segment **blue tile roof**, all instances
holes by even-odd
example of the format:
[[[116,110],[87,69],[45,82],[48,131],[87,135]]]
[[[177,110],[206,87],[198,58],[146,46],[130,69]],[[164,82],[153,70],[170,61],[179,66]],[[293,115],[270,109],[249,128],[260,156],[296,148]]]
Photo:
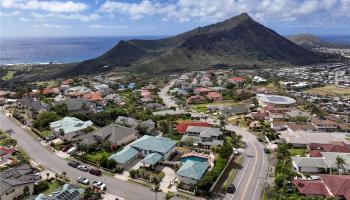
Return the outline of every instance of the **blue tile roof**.
[[[138,151],[132,147],[128,146],[126,146],[120,151],[115,154],[111,155],[108,159],[112,159],[116,161],[116,162],[120,164],[124,164],[126,163],[133,158],[140,152]]]
[[[175,146],[177,142],[168,138],[164,137],[162,137],[156,136],[158,137],[146,135],[142,137],[128,145],[135,148],[143,150],[147,150],[164,154],[168,152]]]
[[[145,164],[153,165],[155,164],[163,158],[163,156],[158,153],[152,153],[148,155],[147,155],[141,162]]]
[[[208,168],[208,163],[206,162],[195,161],[191,160],[186,160],[188,161],[184,162],[180,169],[176,172],[177,175],[190,178],[197,180],[199,180],[204,174]]]

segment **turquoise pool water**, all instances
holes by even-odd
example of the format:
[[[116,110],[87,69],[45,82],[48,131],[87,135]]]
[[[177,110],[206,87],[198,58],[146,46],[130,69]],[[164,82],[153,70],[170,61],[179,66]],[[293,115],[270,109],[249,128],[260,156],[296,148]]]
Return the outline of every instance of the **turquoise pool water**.
[[[188,160],[196,161],[201,162],[207,162],[207,159],[205,158],[194,156],[188,156],[190,157],[181,158],[180,160],[182,163],[187,161]]]

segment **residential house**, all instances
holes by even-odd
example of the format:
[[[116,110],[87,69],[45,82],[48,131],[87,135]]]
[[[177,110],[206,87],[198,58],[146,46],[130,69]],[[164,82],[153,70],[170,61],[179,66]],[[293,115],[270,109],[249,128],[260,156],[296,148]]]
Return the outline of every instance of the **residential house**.
[[[200,147],[209,149],[211,146],[216,145],[216,146],[223,145],[223,141],[221,138],[222,133],[219,128],[205,127],[193,126],[189,126],[186,130],[186,132],[183,136],[181,140],[183,142],[190,142],[194,144],[195,145],[199,145]]]
[[[181,122],[176,125],[176,129],[178,133],[182,134],[186,133],[187,128],[190,126],[208,127],[210,126],[209,123],[203,122]]]
[[[215,102],[218,101],[222,101],[223,99],[223,98],[221,94],[216,92],[209,92],[207,95],[208,99]]]
[[[23,164],[6,170],[0,173],[0,199],[3,200],[11,200],[15,199],[23,194],[25,190],[30,196],[33,192],[33,188],[36,181],[37,183],[37,177],[34,172],[34,170],[31,166],[27,164]]]
[[[138,134],[137,130],[133,128],[125,127],[114,124],[111,124],[104,127],[87,134],[81,136],[79,139],[83,139],[81,143],[85,144],[90,145],[98,143],[105,141],[108,141],[111,145],[113,147],[121,146],[122,145],[127,144],[136,139],[137,139]]]
[[[316,131],[316,127],[313,124],[309,123],[287,123],[286,126],[287,130],[291,133],[301,131],[307,132],[311,132]]]
[[[47,104],[43,104],[39,101],[33,98],[29,97],[25,97],[16,101],[17,107],[24,108],[27,115],[33,118],[37,116],[40,113],[48,110],[48,106]]]
[[[198,95],[206,95],[210,92],[214,92],[210,89],[202,87],[199,87],[194,89],[194,93]]]
[[[44,95],[48,95],[57,94],[61,91],[60,90],[59,88],[46,88],[44,89],[40,92]]]
[[[156,111],[157,110],[163,110],[167,108],[163,105],[159,103],[149,103],[145,106],[146,108],[147,109]]]
[[[65,184],[57,190],[48,195],[41,194],[31,199],[34,200],[82,200],[84,197],[84,192],[86,191],[78,186],[70,184]]]
[[[129,127],[136,128],[139,124],[139,122],[135,119],[130,117],[118,116],[118,117],[115,121],[115,123],[120,125]]]
[[[276,131],[280,131],[285,129],[286,128],[285,124],[286,126],[286,122],[280,121],[274,121],[270,123],[271,128]],[[293,126],[292,128],[294,128]]]
[[[338,128],[338,127],[337,123],[328,119],[322,119],[318,117],[314,117],[311,122],[317,129],[319,131],[329,132],[333,132],[337,130]]]
[[[201,96],[195,95],[197,96],[191,96],[186,100],[187,104],[195,104],[205,102],[205,98]]]
[[[72,96],[80,96],[91,92],[91,89],[87,88],[89,87],[83,86],[75,86],[77,87],[72,87],[67,89],[64,93],[67,95]]]
[[[209,168],[208,162],[204,162],[191,160],[188,160],[184,162],[176,173],[180,182],[185,183],[183,184],[193,186],[197,184],[198,182]]]
[[[96,105],[84,99],[79,98],[75,98],[73,99],[68,99],[57,102],[54,103],[54,106],[61,105],[65,104],[66,105],[69,112],[70,113],[74,113],[85,114],[92,113],[96,111]]]
[[[109,101],[111,101],[117,104],[119,104],[123,102],[123,98],[118,94],[112,93],[114,94],[109,94],[105,96],[104,100]]]
[[[12,149],[7,148],[2,146],[0,146],[0,165],[7,162],[9,158],[10,159],[11,159],[13,155],[14,152],[16,152]]]
[[[93,125],[92,121],[83,121],[74,117],[64,117],[63,119],[56,121],[50,123],[50,128],[52,132],[62,139],[71,140],[76,137],[84,133],[85,133],[86,129],[92,126]]]
[[[322,152],[333,152],[346,153],[350,153],[350,147],[344,143],[340,142],[339,142],[335,144],[330,144],[314,143],[310,143],[307,147],[310,151],[310,157],[322,157],[321,151]]]
[[[156,129],[156,124],[153,120],[149,119],[150,120],[147,120],[139,124],[138,127],[144,130],[145,130],[146,133],[151,135],[155,134],[159,134],[158,133]]]
[[[87,93],[83,95],[83,99],[85,99],[89,101],[90,102],[98,103],[102,103],[103,100],[102,93],[98,91],[97,92],[93,92]]]
[[[338,199],[350,200],[350,176],[348,175],[343,175],[323,174],[319,174],[320,180],[307,180],[295,179],[294,178],[293,183],[301,194],[308,196],[324,197],[334,197]]]
[[[228,79],[228,82],[234,84],[238,84],[243,83],[247,80],[245,78],[239,77],[232,77]]]
[[[124,167],[137,157],[139,156],[143,157],[142,163],[145,165],[153,166],[162,160],[168,160],[172,154],[176,151],[175,146],[177,142],[168,138],[159,136],[154,136],[144,135],[144,136],[136,140],[125,147],[124,147],[122,151],[116,153],[110,156],[109,159],[114,159],[120,167]]]

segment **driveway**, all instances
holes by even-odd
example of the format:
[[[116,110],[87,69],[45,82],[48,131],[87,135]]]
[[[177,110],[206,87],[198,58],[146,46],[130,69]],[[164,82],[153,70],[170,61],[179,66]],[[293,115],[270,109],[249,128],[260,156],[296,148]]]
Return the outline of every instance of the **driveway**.
[[[160,170],[165,173],[165,176],[160,184],[160,189],[165,193],[166,193],[170,190],[176,188],[173,186],[172,188],[168,188],[168,186],[172,183],[174,185],[174,181],[176,178],[177,177],[175,172],[171,167],[163,166],[159,166],[161,167],[156,169],[159,170]]]
[[[1,111],[0,113],[0,128],[4,130],[11,129],[15,132],[10,136],[17,140],[19,146],[23,148],[31,157],[35,161],[39,163],[46,168],[51,171],[55,173],[67,172],[67,175],[74,183],[77,177],[82,176],[91,180],[89,181],[99,180],[103,182],[107,185],[107,192],[119,196],[124,197],[128,199],[135,200],[147,200],[154,199],[154,193],[149,189],[142,186],[119,180],[113,177],[106,175],[101,176],[103,177],[97,177],[85,172],[76,169],[68,166],[66,161],[55,154],[49,151],[44,147],[28,133],[11,120],[5,116]],[[158,196],[161,200],[165,197],[165,193],[159,193]]]

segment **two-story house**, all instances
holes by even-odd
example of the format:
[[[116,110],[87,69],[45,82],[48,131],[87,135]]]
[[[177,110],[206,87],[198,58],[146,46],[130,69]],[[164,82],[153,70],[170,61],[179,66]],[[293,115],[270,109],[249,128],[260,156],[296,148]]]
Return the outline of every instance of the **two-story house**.
[[[194,126],[188,126],[184,135],[181,140],[183,142],[191,142],[195,145],[197,145],[202,148],[209,148],[213,145],[223,145],[223,140],[221,139],[221,135],[223,134],[219,128],[208,127]]]

